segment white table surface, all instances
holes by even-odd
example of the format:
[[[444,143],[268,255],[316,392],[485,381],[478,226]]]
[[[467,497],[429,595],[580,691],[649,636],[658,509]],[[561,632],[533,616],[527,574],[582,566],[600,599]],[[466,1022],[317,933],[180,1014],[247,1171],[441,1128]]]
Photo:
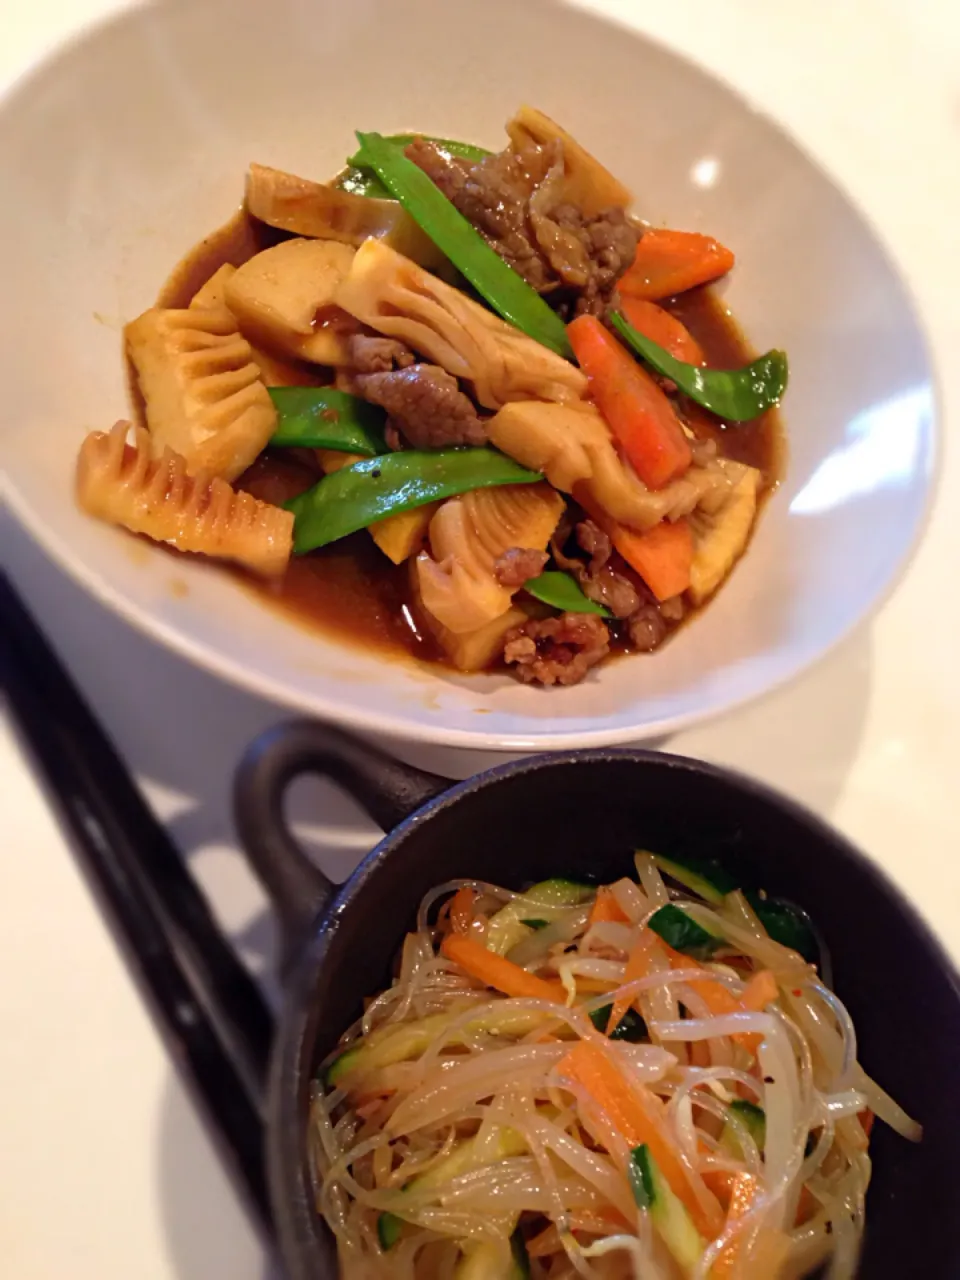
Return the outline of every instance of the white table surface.
[[[12,1280],[264,1280],[272,1268],[239,1207],[141,1005],[6,718],[0,710],[0,792],[5,840],[0,867],[0,1004],[4,1028],[0,1054],[0,1271]],[[960,424],[960,9],[955,0],[725,0],[691,0],[669,6],[649,0],[596,2],[723,75],[795,133],[867,212],[912,284],[937,359],[946,436]],[[960,963],[960,803],[960,677],[956,669],[960,628],[960,460],[949,444],[934,517],[910,573],[878,618],[801,682],[742,713],[672,738],[670,748],[745,768],[806,802],[864,846],[907,891]],[[247,740],[285,713],[218,682],[155,646],[88,599],[0,512],[1,555],[210,892],[223,923],[262,972],[269,968],[272,937],[265,906],[232,841],[227,808],[231,768]],[[124,7],[115,0],[8,0],[0,6],[0,91],[43,55],[91,20]],[[297,808],[323,845],[325,866],[342,877],[377,834],[345,801],[317,787],[297,796]]]

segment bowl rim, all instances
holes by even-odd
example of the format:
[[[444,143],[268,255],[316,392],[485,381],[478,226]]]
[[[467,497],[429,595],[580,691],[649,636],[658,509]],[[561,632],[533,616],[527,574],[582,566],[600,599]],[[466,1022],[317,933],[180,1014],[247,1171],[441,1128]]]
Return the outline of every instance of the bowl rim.
[[[942,377],[916,290],[874,218],[853,193],[783,121],[750,98],[726,76],[613,12],[593,10],[580,15],[654,47],[659,55],[678,62],[721,87],[749,114],[780,135],[842,199],[862,226],[879,257],[901,292],[905,311],[920,340],[931,399],[931,412],[921,508],[885,582],[876,589],[865,607],[823,645],[817,645],[756,688],[716,696],[708,708],[694,707],[634,726],[602,727],[603,716],[591,717],[600,727],[541,732],[532,719],[528,731],[509,733],[446,727],[441,720],[420,723],[397,713],[369,709],[253,671],[177,626],[154,616],[148,606],[134,602],[93,567],[73,555],[69,543],[57,537],[3,469],[0,473],[0,497],[49,558],[87,593],[137,631],[204,671],[268,702],[316,716],[344,728],[411,744],[492,752],[537,752],[625,746],[665,737],[697,724],[706,724],[767,697],[803,677],[873,619],[901,586],[925,537],[940,498],[945,442]],[[0,93],[0,114],[9,109],[14,99],[53,64],[111,29],[138,20],[138,9],[123,8],[82,24],[29,62]],[[409,662],[430,679],[438,678],[428,665],[413,658],[384,656],[378,660],[390,667]],[[760,512],[746,551],[760,532],[765,512]],[[789,466],[790,427],[788,413],[783,426]],[[339,644],[334,634],[318,630],[330,643]],[[555,688],[548,691],[555,698],[561,691]],[[633,654],[626,659],[654,656]]]

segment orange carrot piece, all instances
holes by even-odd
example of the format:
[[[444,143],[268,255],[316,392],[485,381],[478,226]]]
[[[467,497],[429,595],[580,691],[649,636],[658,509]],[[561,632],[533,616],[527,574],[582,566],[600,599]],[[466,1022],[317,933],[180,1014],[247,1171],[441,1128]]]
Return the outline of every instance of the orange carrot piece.
[[[868,1140],[871,1136],[875,1118],[875,1114],[868,1108],[857,1114]]]
[[[704,1183],[725,1210],[729,1204],[735,1175],[731,1170],[707,1169],[700,1174]]]
[[[722,984],[709,977],[709,971],[704,969],[704,978],[691,980],[688,985],[704,1002],[712,1016],[722,1016],[733,1013],[762,1011],[777,995],[776,981],[768,970],[761,970],[752,976],[739,999]],[[677,951],[661,940],[661,945],[666,953],[672,967],[676,969],[692,968],[703,968],[695,960]],[[755,1056],[762,1037],[759,1033],[737,1033],[731,1038]]]
[[[652,301],[661,300],[717,279],[732,268],[735,260],[733,253],[711,237],[697,233],[652,228],[642,233],[633,263],[617,283],[621,295],[629,295]]]
[[[596,1040],[582,1040],[561,1060],[558,1070],[561,1075],[581,1086],[631,1148],[646,1144],[670,1187],[686,1206],[698,1230],[708,1239],[714,1238],[720,1230],[722,1218],[719,1204],[709,1194],[704,1204],[694,1192],[689,1172],[680,1159],[676,1145],[664,1120],[662,1102],[641,1083],[629,1081],[607,1051]]]
[[[658,600],[665,600],[680,594],[690,586],[694,551],[694,541],[691,527],[685,518],[674,522],[664,521],[642,534],[621,526],[609,533],[612,542],[623,557],[640,575]]]
[[[624,985],[644,977],[650,972],[650,962],[657,950],[657,937],[652,931],[645,929],[629,954],[624,973]],[[634,1001],[634,996],[620,997],[615,1001],[611,1009],[606,1030],[608,1036],[612,1034],[624,1017]]]
[[[664,348],[678,360],[698,366],[705,365],[705,356],[698,342],[680,320],[662,307],[643,298],[624,295],[621,299],[619,309],[633,328]]]
[[[732,1183],[726,1225],[731,1225],[743,1217],[756,1199],[758,1189],[756,1177],[746,1172],[735,1175]],[[740,1241],[735,1238],[720,1254],[710,1271],[710,1280],[729,1280],[735,1273],[738,1261],[742,1251]]]
[[[690,1042],[689,1049],[690,1064],[695,1067],[703,1068],[707,1068],[712,1065],[712,1061],[709,1047],[705,1041],[699,1040]]]
[[[471,976],[508,996],[540,999],[562,1004],[566,1002],[567,995],[561,983],[546,980],[529,973],[518,965],[492,952],[471,938],[460,934],[449,934],[442,943],[442,952],[450,960],[457,964]]]
[[[451,900],[449,916],[452,928],[455,933],[462,934],[469,933],[474,917],[474,910],[477,898],[477,892],[470,886],[462,886]]]
[[[567,326],[567,333],[578,361],[587,376],[592,397],[637,474],[650,488],[660,488],[686,471],[692,459],[691,449],[672,404],[658,384],[594,315],[582,315]]]
[[[740,1005],[742,1009],[755,1012],[762,1012],[768,1004],[776,1000],[778,993],[777,983],[772,973],[768,970],[760,970],[751,977],[739,999]]]
[[[589,917],[588,926],[592,926],[598,923],[607,922],[621,923],[628,922],[629,918],[623,911],[612,891],[606,887],[601,887],[598,892]]]

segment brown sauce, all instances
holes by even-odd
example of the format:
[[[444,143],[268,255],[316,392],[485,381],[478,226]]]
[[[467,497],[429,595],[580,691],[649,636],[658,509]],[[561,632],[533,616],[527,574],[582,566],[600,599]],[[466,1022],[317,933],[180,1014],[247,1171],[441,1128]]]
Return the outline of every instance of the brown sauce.
[[[407,565],[393,566],[364,531],[325,548],[293,559],[280,582],[264,585],[237,570],[239,578],[260,597],[301,624],[324,633],[348,645],[448,665],[435,640],[413,615]],[[228,223],[202,240],[178,265],[160,292],[157,306],[186,307],[196,292],[224,264],[240,266],[255,254],[287,237],[285,233],[256,222],[241,209]],[[729,426],[683,398],[680,411],[700,438],[713,438],[722,454],[760,469],[768,495],[775,486],[782,467],[782,433],[778,411],[771,411],[750,423]],[[728,310],[708,287],[691,291],[665,304],[687,327],[702,347],[709,367],[733,369],[749,361],[754,355]],[[267,450],[237,483],[258,497],[279,504],[310,487],[323,475],[309,450]],[[314,367],[287,359],[285,369],[290,385],[325,385],[330,377]],[[613,635],[613,654],[631,651],[624,637]],[[133,410],[142,409],[131,377]],[[622,563],[617,569],[635,577]]]

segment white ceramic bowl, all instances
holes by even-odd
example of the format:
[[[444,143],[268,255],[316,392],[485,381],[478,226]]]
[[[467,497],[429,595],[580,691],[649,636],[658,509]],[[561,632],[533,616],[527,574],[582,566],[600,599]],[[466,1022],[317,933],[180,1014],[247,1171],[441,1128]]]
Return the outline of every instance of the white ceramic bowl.
[[[0,106],[0,278],[3,282],[1,441],[11,503],[37,538],[92,591],[134,623],[212,671],[302,711],[408,741],[510,751],[617,743],[666,732],[754,697],[804,670],[870,612],[897,576],[920,529],[935,460],[931,373],[918,325],[897,275],[863,219],[810,159],[728,87],[622,28],[550,0],[450,4],[448,0],[171,0],[140,8],[91,32],[23,82]],[[352,149],[354,128],[417,129],[499,146],[505,119],[525,100],[560,120],[636,192],[638,212],[654,221],[711,232],[738,252],[726,297],[756,348],[786,347],[792,368],[785,413],[791,449],[786,481],[764,515],[750,551],[716,601],[659,654],[614,662],[573,690],[528,689],[506,678],[456,676],[368,655],[296,627],[212,566],[177,560],[79,514],[70,496],[75,453],[85,431],[110,425],[127,407],[119,345],[121,325],[149,305],[179,255],[227,218],[239,201],[246,164],[254,159],[322,180]]]

